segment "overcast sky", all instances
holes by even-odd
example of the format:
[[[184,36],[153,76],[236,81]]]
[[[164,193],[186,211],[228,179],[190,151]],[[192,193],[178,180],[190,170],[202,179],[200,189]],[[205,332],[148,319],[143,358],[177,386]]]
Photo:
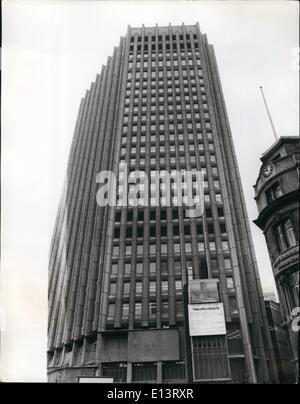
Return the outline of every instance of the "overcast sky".
[[[259,90],[262,84],[279,135],[298,135],[298,73],[295,67],[298,42],[298,3],[291,1],[188,1],[138,1],[19,1],[9,0],[2,3],[3,14],[2,105],[2,253],[1,294],[2,319],[6,319],[5,329],[1,334],[1,376],[3,380],[23,380],[46,381],[46,355],[48,250],[66,167],[66,163],[80,100],[122,36],[126,34],[127,26],[160,25],[194,24],[199,22],[202,33],[207,33],[209,42],[214,45],[242,179],[250,221],[256,219],[257,213],[253,190],[260,166],[259,157],[274,141]],[[260,273],[264,289],[275,287],[264,238],[260,230],[251,224]]]

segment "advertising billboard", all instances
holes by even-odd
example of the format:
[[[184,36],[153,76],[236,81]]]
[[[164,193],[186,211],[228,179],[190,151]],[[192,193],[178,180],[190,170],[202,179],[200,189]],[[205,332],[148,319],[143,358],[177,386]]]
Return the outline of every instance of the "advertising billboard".
[[[189,326],[190,336],[222,335],[226,335],[226,329],[223,303],[209,303],[205,304],[188,304],[189,322]]]

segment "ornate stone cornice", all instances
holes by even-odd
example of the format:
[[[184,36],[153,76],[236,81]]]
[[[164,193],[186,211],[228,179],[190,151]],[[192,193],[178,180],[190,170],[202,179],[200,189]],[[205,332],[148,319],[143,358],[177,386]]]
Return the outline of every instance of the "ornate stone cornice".
[[[297,245],[292,247],[275,258],[272,264],[275,276],[279,275],[279,273],[280,273],[288,268],[298,262],[299,264],[299,244]]]

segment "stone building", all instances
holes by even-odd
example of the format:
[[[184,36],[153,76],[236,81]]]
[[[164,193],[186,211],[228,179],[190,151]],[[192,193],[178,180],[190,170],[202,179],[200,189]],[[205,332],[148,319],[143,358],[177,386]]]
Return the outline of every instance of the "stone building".
[[[288,136],[279,138],[261,157],[262,164],[257,182],[254,187],[255,191],[255,199],[257,203],[259,215],[255,222],[257,226],[263,230],[265,236],[280,300],[284,321],[284,325],[291,341],[293,349],[293,359],[295,367],[295,374],[297,374],[299,341],[299,332],[295,331],[293,324],[296,317],[300,313],[299,304],[299,137]]]

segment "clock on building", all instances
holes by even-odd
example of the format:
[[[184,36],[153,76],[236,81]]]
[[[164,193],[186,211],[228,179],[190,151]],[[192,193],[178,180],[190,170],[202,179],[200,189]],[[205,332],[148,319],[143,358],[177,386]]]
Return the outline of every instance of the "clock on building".
[[[269,177],[272,173],[273,172],[273,168],[272,164],[268,162],[268,163],[265,164],[262,169],[262,173],[265,178]]]

